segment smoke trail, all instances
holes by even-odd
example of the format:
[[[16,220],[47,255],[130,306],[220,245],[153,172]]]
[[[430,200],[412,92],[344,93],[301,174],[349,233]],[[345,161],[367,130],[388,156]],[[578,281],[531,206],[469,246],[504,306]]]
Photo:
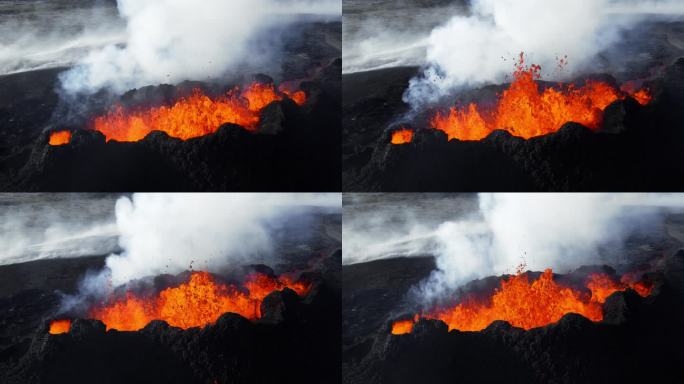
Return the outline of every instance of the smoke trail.
[[[597,55],[620,41],[624,31],[634,27],[643,21],[664,16],[680,19],[684,13],[684,4],[670,0],[654,1],[647,3],[622,0],[578,0],[574,1],[538,0],[474,0],[471,4],[471,14],[467,16],[457,16],[433,30],[429,38],[424,73],[411,80],[409,88],[404,96],[404,100],[415,108],[434,102],[446,94],[461,87],[503,82],[513,68],[512,61],[520,52],[525,52],[529,61],[541,65],[545,76],[553,75],[557,77],[571,76],[591,68]],[[553,72],[557,67],[558,60],[566,55],[569,60],[563,73]]]
[[[80,64],[61,77],[63,89],[71,93],[82,92],[91,93],[105,87],[119,92],[145,85],[165,83],[175,83],[185,80],[203,80],[222,76],[230,69],[246,62],[251,64],[277,61],[279,48],[277,39],[283,29],[307,14],[320,18],[327,18],[341,14],[340,2],[335,0],[314,1],[298,0],[206,0],[202,1],[152,0],[118,0],[119,13],[126,22],[127,37],[125,44],[108,46],[90,53]]]

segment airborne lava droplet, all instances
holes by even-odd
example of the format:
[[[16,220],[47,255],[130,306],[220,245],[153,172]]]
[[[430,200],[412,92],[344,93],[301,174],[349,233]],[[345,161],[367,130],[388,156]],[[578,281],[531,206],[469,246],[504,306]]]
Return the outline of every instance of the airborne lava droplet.
[[[635,90],[630,88],[617,89],[605,82],[589,79],[581,88],[568,85],[558,89],[548,88],[541,90],[539,82],[541,67],[537,65],[526,66],[522,52],[514,74],[514,79],[508,88],[499,95],[496,105],[488,109],[471,102],[465,107],[453,107],[447,112],[437,112],[431,119],[430,124],[432,128],[445,132],[450,140],[455,139],[467,141],[481,140],[497,129],[505,130],[516,136],[527,139],[555,132],[566,122],[576,122],[592,129],[598,129],[602,119],[602,111],[613,102],[630,95],[643,105],[650,102],[651,96],[646,89]]]
[[[252,131],[257,127],[261,110],[272,102],[288,97],[300,106],[306,102],[306,94],[302,91],[289,91],[282,87],[277,91],[273,84],[255,83],[242,90],[237,87],[221,97],[211,98],[198,89],[193,90],[191,95],[180,99],[172,106],[165,106],[137,111],[126,111],[120,107],[116,107],[106,115],[95,118],[93,128],[105,135],[107,141],[114,140],[125,142],[141,141],[146,135],[155,130],[166,132],[169,136],[185,140],[210,134],[217,131],[222,124],[233,123]]]
[[[632,275],[616,283],[609,275],[598,273],[590,275],[585,285],[592,294],[560,285],[553,280],[552,269],[546,269],[537,280],[530,282],[527,273],[520,272],[507,279],[501,279],[500,285],[489,299],[480,300],[467,296],[462,302],[451,308],[441,308],[419,316],[424,318],[440,320],[446,323],[450,330],[455,329],[463,331],[480,331],[496,320],[505,320],[513,326],[526,329],[539,327],[556,322],[567,313],[577,313],[595,322],[603,320],[602,305],[610,294],[631,288],[644,297],[651,294],[653,285],[643,282],[636,282]],[[392,334],[411,333],[413,324],[407,325],[412,320],[399,320],[392,325]],[[418,320],[418,315],[414,321]]]
[[[156,296],[150,297],[140,297],[131,292],[127,292],[124,298],[112,299],[100,306],[90,310],[89,317],[103,321],[108,329],[114,329],[122,331],[133,331],[141,329],[153,320],[163,320],[172,326],[185,329],[193,327],[199,327],[214,323],[223,313],[230,312],[239,314],[252,321],[261,317],[260,307],[263,300],[270,292],[290,288],[300,295],[305,295],[311,286],[307,283],[293,280],[285,276],[278,278],[258,273],[251,275],[244,284],[244,289],[231,285],[226,285],[215,282],[213,277],[208,272],[192,272],[189,281],[178,286],[165,289]]]
[[[49,145],[53,146],[57,146],[64,145],[70,143],[71,138],[73,134],[69,131],[64,130],[66,131],[56,131],[51,133],[49,139]]]
[[[59,334],[66,333],[70,331],[71,324],[71,320],[54,320],[50,322],[49,329],[49,333],[52,334]]]

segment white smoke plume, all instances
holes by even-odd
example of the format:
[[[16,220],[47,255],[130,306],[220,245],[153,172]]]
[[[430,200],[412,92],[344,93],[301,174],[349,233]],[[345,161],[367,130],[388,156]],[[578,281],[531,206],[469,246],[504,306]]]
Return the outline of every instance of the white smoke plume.
[[[599,53],[619,42],[625,29],[634,27],[641,22],[658,17],[681,18],[684,14],[684,2],[668,0],[656,0],[645,2],[621,0],[472,0],[470,15],[458,15],[433,30],[429,37],[424,74],[413,79],[403,99],[415,108],[434,102],[446,94],[462,87],[504,82],[513,69],[513,62],[520,52],[525,52],[527,61],[542,66],[542,75],[560,80],[591,68],[593,62]],[[559,60],[567,55],[568,61],[562,73],[557,70]]]
[[[473,197],[466,195],[420,195],[403,199],[391,195],[361,196],[360,203],[345,195],[345,214],[343,226],[343,263],[349,264],[401,256],[434,256],[437,268],[420,288],[420,297],[430,299],[442,297],[473,279],[515,272],[516,267],[524,263],[527,269],[539,271],[552,267],[557,272],[566,272],[584,265],[608,264],[616,267],[631,262],[625,243],[632,235],[658,232],[667,213],[684,213],[684,194],[583,194],[547,193],[515,194],[493,193]]]
[[[272,242],[267,227],[275,222],[288,219],[288,214],[303,207],[315,206],[341,208],[341,194],[232,194],[136,194],[131,198],[121,198],[116,204],[116,220],[120,233],[120,246],[124,251],[120,254],[111,254],[106,261],[107,270],[105,274],[113,286],[119,286],[132,280],[164,273],[176,274],[193,267],[209,271],[226,266],[268,262],[273,256]]]
[[[242,63],[264,63],[276,60],[278,47],[277,38],[283,29],[306,14],[310,17],[327,18],[341,16],[341,6],[339,0],[205,0],[201,1],[181,0],[118,0],[119,13],[126,23],[126,38],[123,44],[111,45],[91,52],[82,62],[62,77],[63,88],[70,93],[81,92],[90,93],[106,87],[118,92],[145,85],[165,83],[175,83],[185,80],[203,80],[219,77]]]
[[[473,279],[513,272],[518,265],[524,264],[528,269],[537,271],[551,268],[560,272],[571,270],[583,265],[608,263],[614,265],[628,262],[627,257],[622,254],[624,243],[630,235],[651,229],[662,221],[665,212],[684,212],[684,195],[634,194],[541,194],[480,194],[480,210],[484,220],[469,220],[446,222],[435,231],[439,245],[436,254],[437,270],[421,288],[424,296],[431,298],[438,297]]]

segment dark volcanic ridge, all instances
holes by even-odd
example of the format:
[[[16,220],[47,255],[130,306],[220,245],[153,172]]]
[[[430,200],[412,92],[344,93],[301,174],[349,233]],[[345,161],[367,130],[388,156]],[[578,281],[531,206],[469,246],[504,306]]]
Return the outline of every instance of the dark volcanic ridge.
[[[684,249],[663,256],[654,266],[657,271],[648,275],[657,286],[649,297],[642,297],[632,290],[613,293],[603,305],[604,321],[593,322],[582,316],[570,312],[555,323],[526,331],[502,321],[496,321],[480,332],[448,331],[447,325],[441,321],[420,319],[410,334],[394,335],[390,334],[391,322],[411,315],[421,303],[408,304],[404,295],[414,283],[428,276],[435,263],[431,258],[394,259],[348,266],[343,269],[345,280],[353,283],[344,286],[343,301],[343,383],[413,383],[418,382],[441,383],[453,382],[572,383],[616,383],[648,381],[655,377],[666,377],[673,382],[682,380],[682,374],[678,367],[684,360],[684,354],[679,345],[684,335],[681,328],[684,314]],[[614,273],[611,267],[583,267],[570,274],[555,276],[567,284],[592,271]],[[472,282],[463,288],[472,291],[483,291],[491,288],[500,278],[494,277]],[[347,330],[348,324],[356,324]],[[350,308],[361,312],[350,312]]]
[[[340,287],[340,263],[341,253],[338,249],[317,261],[315,269],[302,274],[302,278],[312,283],[311,291],[301,297],[289,289],[273,292],[266,297],[261,306],[261,318],[253,322],[233,313],[223,314],[214,324],[201,328],[182,329],[173,327],[162,321],[154,321],[136,332],[106,331],[103,322],[60,314],[74,319],[68,333],[54,335],[48,334],[48,323],[57,317],[61,299],[59,291],[32,289],[0,299],[2,334],[0,338],[0,380],[4,383],[90,383],[94,381],[106,383],[143,383],[158,382],[181,383],[272,383],[281,382],[326,383],[339,382]],[[74,263],[70,276],[81,276],[84,271],[97,263]],[[154,282],[176,280],[185,273],[178,276],[160,276]],[[263,273],[272,274],[272,270],[264,266],[253,266]]]
[[[414,131],[413,140],[408,144],[394,145],[390,143],[392,132],[398,128],[394,120],[408,112],[408,107],[400,100],[409,78],[417,73],[417,68],[397,68],[344,76],[343,168],[343,183],[345,190],[356,191],[571,191],[674,191],[683,189],[684,165],[681,154],[684,150],[684,65],[684,58],[680,58],[647,84],[653,94],[653,101],[644,107],[630,97],[615,102],[605,109],[601,128],[595,132],[577,123],[569,122],[554,133],[526,140],[498,130],[481,141],[449,140],[442,131],[426,127],[427,123],[402,124]],[[496,90],[489,86],[469,93],[474,100],[490,97]],[[364,95],[365,84],[383,84],[374,91]],[[603,77],[612,82],[616,81],[609,77]]]

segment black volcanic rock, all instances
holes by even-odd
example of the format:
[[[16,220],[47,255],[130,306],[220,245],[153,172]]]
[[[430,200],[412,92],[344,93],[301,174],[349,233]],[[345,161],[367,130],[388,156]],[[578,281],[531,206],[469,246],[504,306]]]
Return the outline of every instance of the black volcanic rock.
[[[279,323],[292,316],[297,310],[296,306],[299,304],[298,295],[290,289],[285,289],[281,291],[274,292],[265,297],[261,305],[261,309],[262,317],[259,321],[266,323]]]
[[[630,97],[627,97],[626,99],[613,102],[604,110],[601,132],[620,134],[630,130],[636,130],[647,123],[643,118],[644,113],[642,107],[637,101]]]
[[[289,99],[282,100],[271,103],[264,108],[261,113],[261,119],[257,128],[257,132],[261,134],[269,134],[274,135],[282,132],[288,124],[288,120],[294,120],[295,122],[300,118],[297,106],[293,101]]]
[[[621,324],[627,322],[633,316],[635,311],[638,311],[638,308],[642,301],[642,298],[633,290],[630,289],[623,292],[617,292],[608,297],[603,305],[604,317],[603,322],[610,324]]]

